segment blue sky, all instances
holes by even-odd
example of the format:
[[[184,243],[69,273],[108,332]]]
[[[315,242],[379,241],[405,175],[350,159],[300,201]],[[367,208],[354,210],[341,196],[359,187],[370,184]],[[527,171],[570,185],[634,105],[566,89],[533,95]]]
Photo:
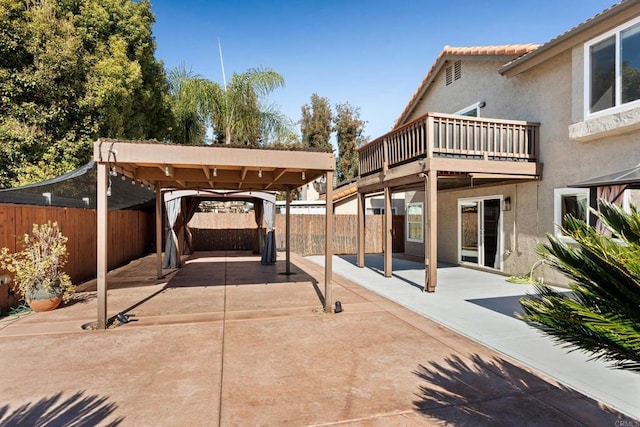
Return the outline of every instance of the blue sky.
[[[460,0],[456,1],[408,0],[391,0],[263,1],[151,0],[156,19],[154,30],[157,45],[156,56],[170,69],[183,63],[194,72],[223,84],[217,38],[221,41],[227,81],[234,72],[241,73],[252,67],[267,67],[283,75],[287,86],[271,93],[270,101],[276,103],[282,112],[297,122],[300,118],[302,105],[309,103],[312,92],[328,98],[332,104],[348,102],[359,109],[361,118],[367,122],[365,134],[373,139],[389,131],[444,45],[459,46],[494,45],[518,43],[544,43],[614,4],[614,0]]]

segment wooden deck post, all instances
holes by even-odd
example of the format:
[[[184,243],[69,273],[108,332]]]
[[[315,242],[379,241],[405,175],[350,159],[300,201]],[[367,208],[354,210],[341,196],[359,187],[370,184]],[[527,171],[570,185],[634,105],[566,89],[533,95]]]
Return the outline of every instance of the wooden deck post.
[[[392,220],[391,195],[391,191],[389,187],[385,185],[384,192],[384,263],[384,277],[392,277]]]
[[[285,212],[286,216],[285,227],[285,231],[286,263],[286,273],[287,275],[291,274],[290,267],[290,249],[291,229],[291,225],[290,223],[291,219],[290,214],[291,194],[291,190],[287,187],[286,194],[286,208]]]
[[[365,213],[365,194],[359,192],[357,193],[358,209],[357,225],[358,227],[358,237],[357,260],[357,266],[361,268],[365,267],[365,236],[366,228],[365,221],[366,220]]]
[[[107,165],[104,163],[97,163],[97,329],[107,329],[107,270],[108,266],[107,262],[108,258],[107,249],[108,218],[107,173]]]
[[[425,250],[425,282],[424,291],[431,292],[435,292],[437,281],[437,170],[429,170],[425,182],[425,209],[424,216],[426,228],[424,226]]]
[[[333,171],[326,171],[326,200],[325,223],[325,282],[324,305],[324,311],[327,313],[332,313],[333,311],[332,307],[333,303],[332,298],[332,286],[331,282],[332,278],[333,234],[334,236],[333,226]]]
[[[162,193],[160,188],[157,184],[155,189],[156,205],[156,219],[155,217],[156,225],[156,246],[157,278],[160,279],[163,277],[162,264],[162,250],[163,252],[162,243],[162,217]]]

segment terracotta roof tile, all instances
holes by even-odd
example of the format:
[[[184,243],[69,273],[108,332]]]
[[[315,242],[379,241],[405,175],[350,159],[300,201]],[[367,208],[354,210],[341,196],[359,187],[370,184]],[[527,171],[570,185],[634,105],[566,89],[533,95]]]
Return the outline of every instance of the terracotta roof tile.
[[[538,48],[539,44],[510,44],[508,45],[484,46],[458,47],[445,46],[439,54],[430,69],[395,123],[394,128],[398,127],[411,109],[415,105],[415,101],[419,98],[430,81],[434,78],[443,62],[449,57],[466,56],[510,56],[517,57],[528,53]]]
[[[342,200],[347,198],[353,194],[357,193],[357,182],[353,182],[334,189],[333,195],[332,199],[334,203]],[[322,193],[319,198],[321,200],[326,200],[326,193]]]

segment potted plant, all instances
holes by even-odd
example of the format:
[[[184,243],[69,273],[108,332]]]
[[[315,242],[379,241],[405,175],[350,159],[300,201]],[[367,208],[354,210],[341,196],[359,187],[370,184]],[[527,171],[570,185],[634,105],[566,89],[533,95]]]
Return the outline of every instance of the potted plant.
[[[66,246],[67,238],[60,232],[57,222],[39,225],[34,223],[31,234],[25,234],[22,238],[22,251],[10,253],[8,248],[3,248],[0,252],[0,268],[14,273],[14,288],[27,302],[34,311],[42,311],[53,310],[63,301],[67,302],[74,291],[70,278],[63,270],[68,257]]]

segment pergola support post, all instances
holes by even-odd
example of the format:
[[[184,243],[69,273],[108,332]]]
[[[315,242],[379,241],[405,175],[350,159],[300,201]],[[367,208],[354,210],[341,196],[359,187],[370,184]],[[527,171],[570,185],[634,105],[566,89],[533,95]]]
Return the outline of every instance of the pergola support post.
[[[333,313],[332,307],[333,303],[332,298],[332,265],[334,224],[333,207],[333,171],[326,171],[326,200],[325,223],[325,281],[324,304],[324,311],[327,313]]]
[[[425,225],[424,230],[425,252],[425,282],[424,291],[429,292],[435,292],[437,281],[437,170],[431,170],[427,172],[425,182],[425,204],[424,219]]]
[[[365,214],[365,194],[359,192],[357,193],[358,209],[357,223],[358,229],[358,238],[357,261],[357,266],[361,268],[365,267],[365,237],[366,227],[365,223],[366,219]]]
[[[285,241],[286,251],[286,273],[287,275],[291,274],[290,265],[290,251],[291,229],[291,222],[290,224],[291,219],[290,212],[291,196],[291,192],[290,188],[287,188],[286,193],[286,204],[285,217],[286,221],[285,222],[285,237],[286,243]]]
[[[384,277],[392,277],[392,219],[391,196],[391,190],[387,185],[384,189],[384,265]]]
[[[155,217],[156,227],[156,252],[157,274],[157,278],[160,279],[163,277],[162,262],[162,194],[161,190],[158,185],[155,190],[155,207],[156,213]]]
[[[107,289],[108,249],[107,245],[108,239],[107,235],[108,231],[108,207],[107,182],[108,178],[107,165],[104,163],[97,163],[97,325],[97,329],[106,329],[108,325],[107,322]]]

